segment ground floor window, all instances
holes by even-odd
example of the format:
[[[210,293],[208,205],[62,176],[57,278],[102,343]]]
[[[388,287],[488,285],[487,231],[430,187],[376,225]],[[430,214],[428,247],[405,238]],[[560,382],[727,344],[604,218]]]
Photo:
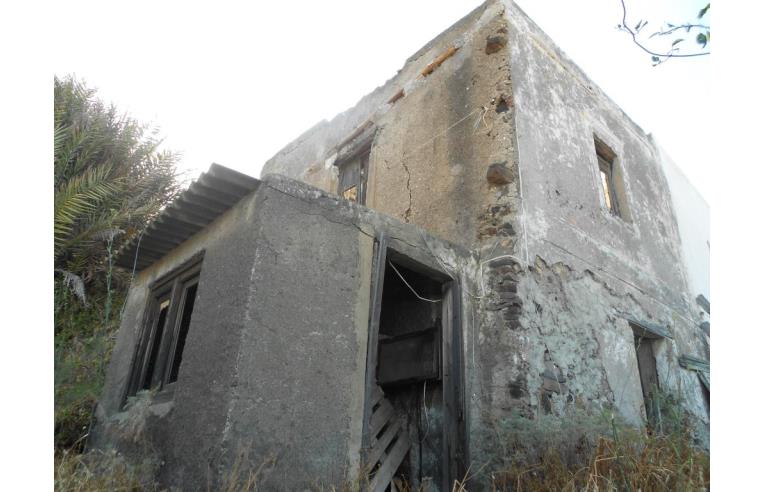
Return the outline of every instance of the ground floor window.
[[[157,388],[161,389],[177,380],[179,373],[184,349],[198,292],[199,278],[201,267],[201,257],[164,277],[152,286],[147,307],[144,326],[136,350],[130,381],[126,395],[131,396],[141,390]]]

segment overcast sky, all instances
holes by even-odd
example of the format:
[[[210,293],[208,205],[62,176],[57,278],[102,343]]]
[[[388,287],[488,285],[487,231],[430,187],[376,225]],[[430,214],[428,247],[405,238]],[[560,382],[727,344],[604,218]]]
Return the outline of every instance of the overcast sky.
[[[258,177],[262,164],[278,150],[319,121],[343,111],[394,75],[408,56],[482,2],[433,0],[369,2],[353,1],[230,2],[189,3],[132,1],[109,5],[104,2],[59,2],[53,6],[54,14],[69,40],[67,49],[56,50],[54,71],[59,77],[72,72],[100,91],[99,95],[140,120],[159,125],[167,148],[183,152],[182,166],[193,178],[215,161]],[[527,0],[518,2],[576,63],[648,133],[653,133],[708,201],[710,187],[710,163],[706,146],[709,57],[677,60],[652,68],[649,56],[633,45],[627,35],[614,29],[621,20],[620,0]],[[629,25],[645,17],[655,28],[665,21],[681,23],[694,17],[704,1],[663,2],[639,0],[629,15]]]

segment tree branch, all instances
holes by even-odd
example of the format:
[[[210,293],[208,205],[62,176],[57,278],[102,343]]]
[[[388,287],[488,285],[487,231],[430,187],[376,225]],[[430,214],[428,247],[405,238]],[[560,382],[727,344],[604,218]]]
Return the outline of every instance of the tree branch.
[[[637,38],[638,31],[632,30],[627,24],[626,20],[627,14],[624,0],[620,0],[622,7],[623,16],[622,19],[622,24],[618,26],[619,30],[622,30],[626,32],[632,37],[632,41],[641,49],[655,58],[662,58],[662,60],[657,60],[656,64],[664,62],[670,58],[687,58],[710,55],[710,51],[694,53],[684,54],[675,53],[676,48],[672,48],[672,50],[666,53],[661,53],[653,51],[642,44]],[[671,30],[664,33],[665,34],[681,28],[686,28],[687,26],[698,27],[702,27],[699,25],[685,24],[687,25],[675,27]],[[708,30],[708,26],[701,26],[704,27]]]

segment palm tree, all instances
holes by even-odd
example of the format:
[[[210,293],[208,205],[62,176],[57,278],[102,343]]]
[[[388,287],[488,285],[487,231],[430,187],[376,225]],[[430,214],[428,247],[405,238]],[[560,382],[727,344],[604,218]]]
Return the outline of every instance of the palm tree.
[[[54,267],[65,283],[85,303],[85,288],[104,289],[104,282],[111,282],[110,253],[141,230],[179,191],[176,163],[180,157],[177,153],[157,150],[160,143],[156,130],[140,124],[128,116],[119,114],[113,105],[107,106],[95,97],[95,91],[70,75],[62,80],[56,77],[54,83]]]

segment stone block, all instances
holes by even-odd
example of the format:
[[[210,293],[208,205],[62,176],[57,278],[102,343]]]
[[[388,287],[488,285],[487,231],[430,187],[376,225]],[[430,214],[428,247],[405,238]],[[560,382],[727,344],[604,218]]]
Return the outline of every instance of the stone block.
[[[486,178],[492,185],[505,185],[512,182],[513,178],[511,170],[506,166],[506,162],[499,163],[493,163],[488,168]]]
[[[485,50],[486,54],[491,54],[497,52],[503,48],[507,43],[507,37],[502,35],[494,35],[487,38]]]

